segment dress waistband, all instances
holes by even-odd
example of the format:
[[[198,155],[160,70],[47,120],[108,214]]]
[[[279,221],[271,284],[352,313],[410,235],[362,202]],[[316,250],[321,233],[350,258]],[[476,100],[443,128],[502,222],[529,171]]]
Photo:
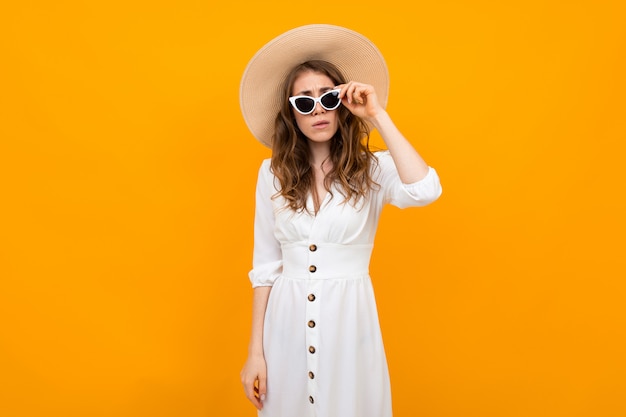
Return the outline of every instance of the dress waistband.
[[[282,247],[283,263],[283,276],[291,278],[304,279],[318,279],[349,278],[357,276],[369,275],[369,265],[373,244],[346,245],[323,243],[304,243],[290,244]]]

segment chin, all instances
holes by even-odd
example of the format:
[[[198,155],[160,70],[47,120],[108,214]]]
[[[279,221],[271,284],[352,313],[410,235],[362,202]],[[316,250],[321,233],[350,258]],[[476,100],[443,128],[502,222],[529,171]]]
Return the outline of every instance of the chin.
[[[318,134],[313,134],[307,137],[310,141],[318,143],[328,142],[332,140],[334,136],[334,134],[328,134],[330,133],[322,134],[318,133],[320,132],[314,132]]]
[[[310,138],[309,136],[308,140],[309,142],[318,143],[326,143],[331,141],[332,139],[332,137],[328,138],[321,138],[317,137]]]

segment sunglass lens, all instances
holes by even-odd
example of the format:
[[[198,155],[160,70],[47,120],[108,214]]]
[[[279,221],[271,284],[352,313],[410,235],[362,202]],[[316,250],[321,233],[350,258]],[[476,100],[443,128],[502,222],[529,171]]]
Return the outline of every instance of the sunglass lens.
[[[300,112],[304,113],[308,113],[312,111],[314,107],[315,103],[315,101],[311,98],[301,97],[303,98],[297,98],[295,101],[295,105]]]
[[[320,101],[323,106],[328,110],[329,110],[333,109],[337,107],[340,101],[339,98],[339,92],[333,91],[327,93],[322,96]]]

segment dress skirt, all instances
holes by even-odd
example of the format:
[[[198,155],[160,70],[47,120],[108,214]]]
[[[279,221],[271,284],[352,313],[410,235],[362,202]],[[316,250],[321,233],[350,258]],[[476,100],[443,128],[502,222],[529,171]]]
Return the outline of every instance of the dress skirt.
[[[314,417],[391,417],[391,399],[389,377],[372,285],[367,269],[371,252],[371,245],[312,244],[283,247],[284,269],[282,274],[275,282],[270,294],[265,318],[264,337],[264,351],[268,368],[267,393],[264,408],[258,415],[265,417],[286,417],[291,416]]]

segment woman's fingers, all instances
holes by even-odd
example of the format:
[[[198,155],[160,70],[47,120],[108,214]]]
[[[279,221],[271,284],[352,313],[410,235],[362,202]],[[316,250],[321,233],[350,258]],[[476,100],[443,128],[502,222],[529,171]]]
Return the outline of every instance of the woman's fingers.
[[[368,96],[375,93],[373,86],[366,84],[360,83],[353,81],[346,83],[335,87],[340,89],[340,98],[347,100],[348,104],[357,104],[362,105],[367,103]]]
[[[352,95],[351,93],[352,101],[355,102],[357,104],[363,104],[362,94],[360,90],[361,89],[355,88],[353,91]]]
[[[262,356],[255,355],[251,355],[247,360],[242,370],[240,375],[246,396],[251,403],[260,411],[263,407],[263,403],[266,393],[266,377],[267,373],[265,361]]]
[[[262,374],[263,375],[259,375],[258,384],[258,392],[259,398],[261,402],[265,400],[266,394],[266,376]]]
[[[257,409],[261,410],[262,408],[262,404],[259,398],[258,397],[258,392],[257,381],[254,381],[252,384],[248,385],[249,389],[246,389],[246,395],[249,400]]]
[[[368,119],[374,117],[380,112],[380,108],[374,87],[370,85],[352,81],[349,82],[338,86],[336,88],[340,89],[340,99],[345,100],[343,103],[350,111],[357,116]]]
[[[260,394],[260,384],[259,379],[250,380],[245,377],[241,379],[244,387],[245,394],[248,399],[257,409],[261,410],[263,406],[262,401],[265,396],[265,382],[263,382],[263,392],[264,393]]]
[[[347,83],[340,86],[341,90],[340,97],[347,99],[348,103],[364,104],[367,95],[373,93],[373,87],[369,85],[360,83],[353,81]]]

